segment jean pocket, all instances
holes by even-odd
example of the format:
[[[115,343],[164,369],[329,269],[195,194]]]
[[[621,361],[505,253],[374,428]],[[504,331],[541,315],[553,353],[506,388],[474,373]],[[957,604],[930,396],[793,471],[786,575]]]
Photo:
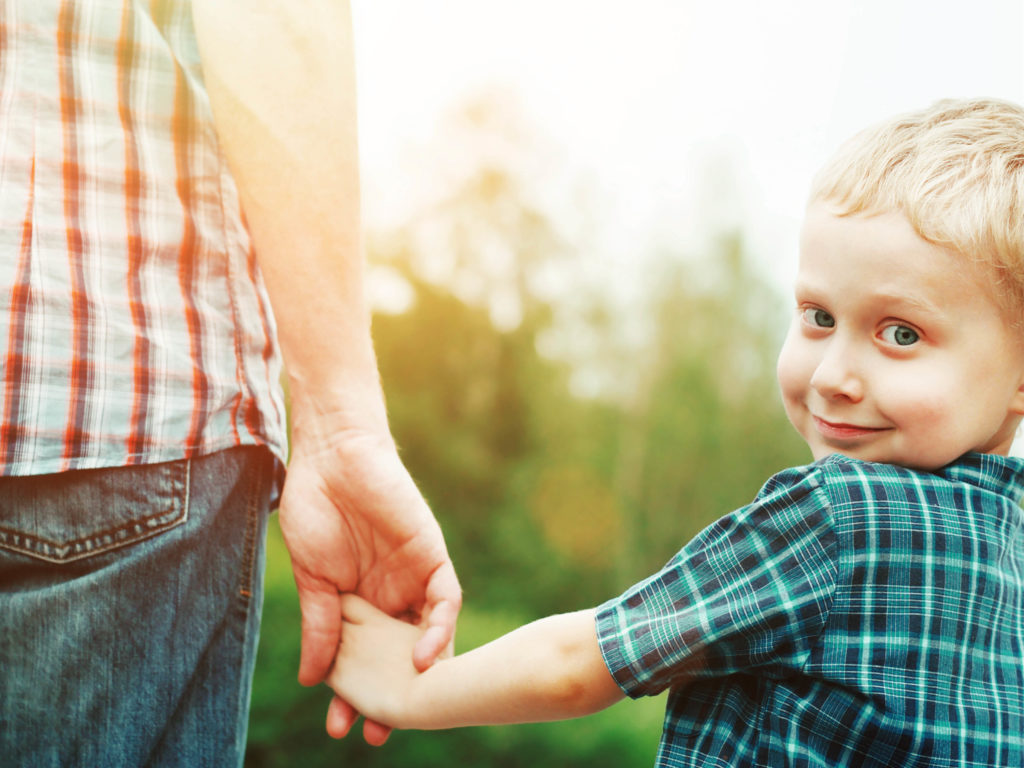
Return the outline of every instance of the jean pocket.
[[[46,562],[60,564],[69,563],[132,545],[185,523],[188,513],[189,464],[186,460],[145,466],[82,470],[58,474],[0,479],[0,548]]]

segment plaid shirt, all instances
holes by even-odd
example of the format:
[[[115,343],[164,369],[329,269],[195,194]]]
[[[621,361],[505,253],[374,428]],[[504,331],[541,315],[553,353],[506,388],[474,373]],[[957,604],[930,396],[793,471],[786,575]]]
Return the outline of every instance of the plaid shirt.
[[[19,475],[174,460],[242,444],[266,444],[281,458],[285,449],[283,397],[272,316],[241,214],[236,189],[218,147],[192,29],[189,0],[3,0],[0,9],[0,475]]]
[[[970,453],[934,475],[837,456],[772,477],[752,504],[724,517],[696,537],[663,570],[599,608],[596,627],[609,671],[632,698],[670,690],[658,766],[793,766],[907,768],[915,766],[1024,766],[1024,515],[1018,503],[1024,493],[1024,460]]]

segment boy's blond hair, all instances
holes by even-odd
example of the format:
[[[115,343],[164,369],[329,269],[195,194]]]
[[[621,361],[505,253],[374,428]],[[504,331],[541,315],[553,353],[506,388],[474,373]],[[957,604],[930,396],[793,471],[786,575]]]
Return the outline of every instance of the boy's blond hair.
[[[840,215],[883,213],[896,210],[905,215],[920,236],[931,243],[952,248],[972,260],[995,268],[999,301],[1012,313],[1015,324],[1024,323],[1024,109],[1014,104],[993,99],[941,100],[927,109],[899,116],[858,133],[845,144],[817,175],[811,188],[811,202],[825,202]]]

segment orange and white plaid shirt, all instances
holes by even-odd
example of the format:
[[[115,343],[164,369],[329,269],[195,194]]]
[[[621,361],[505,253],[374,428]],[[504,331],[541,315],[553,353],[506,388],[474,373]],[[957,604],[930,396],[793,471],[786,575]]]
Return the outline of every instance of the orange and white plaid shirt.
[[[240,209],[236,188],[217,143],[195,43],[189,0],[0,0],[0,437],[0,475],[21,475],[176,460],[239,445],[268,445],[280,459],[286,452],[285,419],[273,318]]]

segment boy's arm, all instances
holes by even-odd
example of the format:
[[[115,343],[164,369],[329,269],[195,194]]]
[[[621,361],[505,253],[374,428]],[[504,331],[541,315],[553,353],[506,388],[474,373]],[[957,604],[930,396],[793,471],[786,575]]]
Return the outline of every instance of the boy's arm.
[[[421,674],[411,664],[411,649],[423,631],[387,616],[358,597],[347,595],[343,600],[342,642],[328,684],[343,698],[369,718],[392,727],[411,729],[439,729],[473,725],[490,725],[558,720],[591,714],[620,700],[624,695],[607,670],[598,646],[593,609],[552,616],[528,624],[483,646],[453,658],[443,659]]]

